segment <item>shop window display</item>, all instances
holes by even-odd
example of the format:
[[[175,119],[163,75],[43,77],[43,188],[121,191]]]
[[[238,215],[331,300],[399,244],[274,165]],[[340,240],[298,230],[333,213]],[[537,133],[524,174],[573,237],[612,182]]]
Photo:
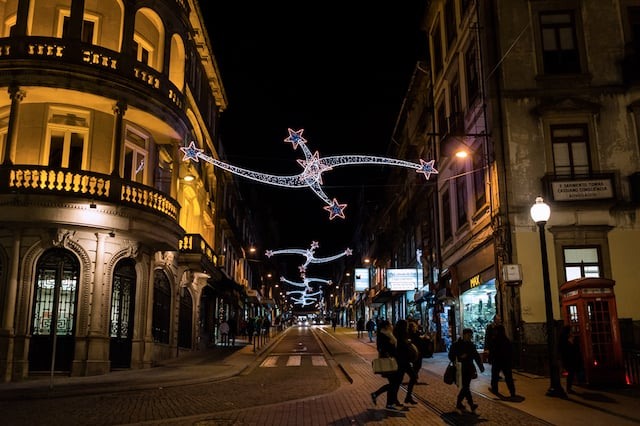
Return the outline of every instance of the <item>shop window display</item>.
[[[479,350],[484,349],[485,333],[486,327],[492,320],[496,314],[495,303],[495,297],[496,293],[495,286],[495,279],[494,279],[471,289],[462,294],[460,298],[461,303],[463,327],[473,329],[473,340]]]

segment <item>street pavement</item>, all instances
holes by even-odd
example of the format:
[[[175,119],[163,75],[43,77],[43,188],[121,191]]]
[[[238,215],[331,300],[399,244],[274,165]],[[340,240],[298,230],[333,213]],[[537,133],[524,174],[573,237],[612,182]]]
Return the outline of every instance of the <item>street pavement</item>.
[[[592,389],[576,387],[578,393],[565,399],[546,397],[549,379],[515,371],[514,375],[518,397],[513,399],[497,397],[489,392],[490,366],[471,383],[475,403],[479,405],[477,414],[455,410],[456,386],[443,384],[442,376],[448,361],[444,353],[424,360],[418,384],[414,390],[414,396],[420,403],[400,412],[390,412],[384,409],[384,395],[373,405],[369,394],[387,381],[371,372],[371,360],[376,357],[375,343],[369,341],[365,334],[359,339],[354,329],[325,327],[315,329],[329,355],[329,364],[339,372],[340,384],[336,390],[321,395],[261,406],[259,400],[249,409],[221,411],[178,417],[168,409],[164,413],[162,404],[155,409],[150,421],[129,424],[198,425],[310,425],[471,425],[479,423],[490,425],[640,425],[638,389]],[[258,349],[239,338],[233,348],[227,347],[208,349],[187,354],[151,369],[119,371],[93,377],[33,377],[21,382],[0,384],[0,406],[16,401],[54,399],[59,405],[87,395],[113,394],[121,392],[217,382],[249,373],[258,366],[281,334],[273,337]],[[11,417],[0,416],[3,425],[34,424],[47,424],[46,419],[40,423],[12,423]],[[133,404],[121,406],[119,410],[140,409]],[[403,386],[398,398],[403,401],[405,391]],[[500,390],[506,393],[506,385],[500,382]],[[66,424],[89,424],[70,420]]]

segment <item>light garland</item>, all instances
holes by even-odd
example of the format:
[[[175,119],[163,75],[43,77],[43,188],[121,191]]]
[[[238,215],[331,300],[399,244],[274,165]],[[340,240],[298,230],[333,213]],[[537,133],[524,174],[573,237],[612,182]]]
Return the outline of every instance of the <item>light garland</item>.
[[[312,241],[309,249],[290,249],[268,250],[265,253],[265,257],[270,258],[275,255],[290,254],[295,254],[304,256],[306,260],[299,268],[301,275],[305,274],[307,266],[312,263],[325,263],[333,261],[342,257],[352,255],[353,251],[349,248],[338,254],[332,256],[320,258],[315,257],[315,250],[319,247],[319,243],[316,241]]]
[[[420,163],[415,163],[403,160],[382,157],[363,155],[351,155],[320,157],[318,151],[312,153],[307,146],[307,141],[302,135],[305,129],[293,130],[288,128],[289,136],[283,140],[291,144],[294,150],[300,147],[305,157],[296,161],[304,168],[300,174],[289,176],[281,176],[262,173],[238,167],[215,159],[205,154],[203,149],[198,148],[193,140],[187,147],[179,148],[184,154],[183,161],[192,160],[197,162],[201,159],[229,172],[253,180],[271,185],[292,188],[301,188],[308,187],[327,204],[323,208],[329,212],[329,219],[332,220],[337,217],[345,219],[344,210],[348,205],[339,203],[336,198],[331,199],[327,196],[322,187],[322,173],[329,171],[336,167],[350,165],[372,164],[377,165],[387,165],[414,169],[418,173],[422,173],[428,181],[432,173],[437,175],[438,171],[434,167],[434,160],[426,161],[420,159]]]

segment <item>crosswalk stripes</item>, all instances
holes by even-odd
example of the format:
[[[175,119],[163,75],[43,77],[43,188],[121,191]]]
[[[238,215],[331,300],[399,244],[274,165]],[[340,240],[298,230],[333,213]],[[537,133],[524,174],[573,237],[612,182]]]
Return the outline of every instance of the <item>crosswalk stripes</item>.
[[[311,359],[311,365],[315,367],[324,367],[328,366],[326,359],[322,356],[318,356],[314,355],[312,356],[290,355],[272,355],[267,357],[266,357],[260,365],[260,367],[265,368],[270,368],[277,367],[280,359],[286,358],[286,361],[284,361],[284,365],[288,367],[300,367],[303,363],[303,359]]]

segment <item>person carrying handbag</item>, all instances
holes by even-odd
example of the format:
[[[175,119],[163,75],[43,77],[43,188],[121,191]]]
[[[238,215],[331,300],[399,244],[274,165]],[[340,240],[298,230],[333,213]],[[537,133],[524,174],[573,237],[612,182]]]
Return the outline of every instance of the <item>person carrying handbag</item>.
[[[387,398],[386,409],[393,411],[399,411],[405,408],[397,399],[397,395],[404,372],[399,369],[397,371],[382,374],[389,381],[371,394],[371,398],[374,405],[376,405],[377,397],[386,392]],[[376,340],[378,353],[379,358],[390,357],[397,358],[397,340],[393,332],[393,328],[391,324],[388,320],[382,320],[379,326]]]
[[[480,356],[477,351],[475,344],[471,341],[473,333],[472,329],[464,328],[462,337],[451,346],[448,355],[449,360],[454,363],[458,362],[459,374],[461,378],[459,386],[460,390],[458,394],[456,408],[464,412],[465,407],[462,403],[465,397],[473,413],[479,406],[473,402],[472,394],[470,390],[470,384],[472,379],[477,378],[477,372],[473,362],[475,362],[482,373],[485,369]]]

